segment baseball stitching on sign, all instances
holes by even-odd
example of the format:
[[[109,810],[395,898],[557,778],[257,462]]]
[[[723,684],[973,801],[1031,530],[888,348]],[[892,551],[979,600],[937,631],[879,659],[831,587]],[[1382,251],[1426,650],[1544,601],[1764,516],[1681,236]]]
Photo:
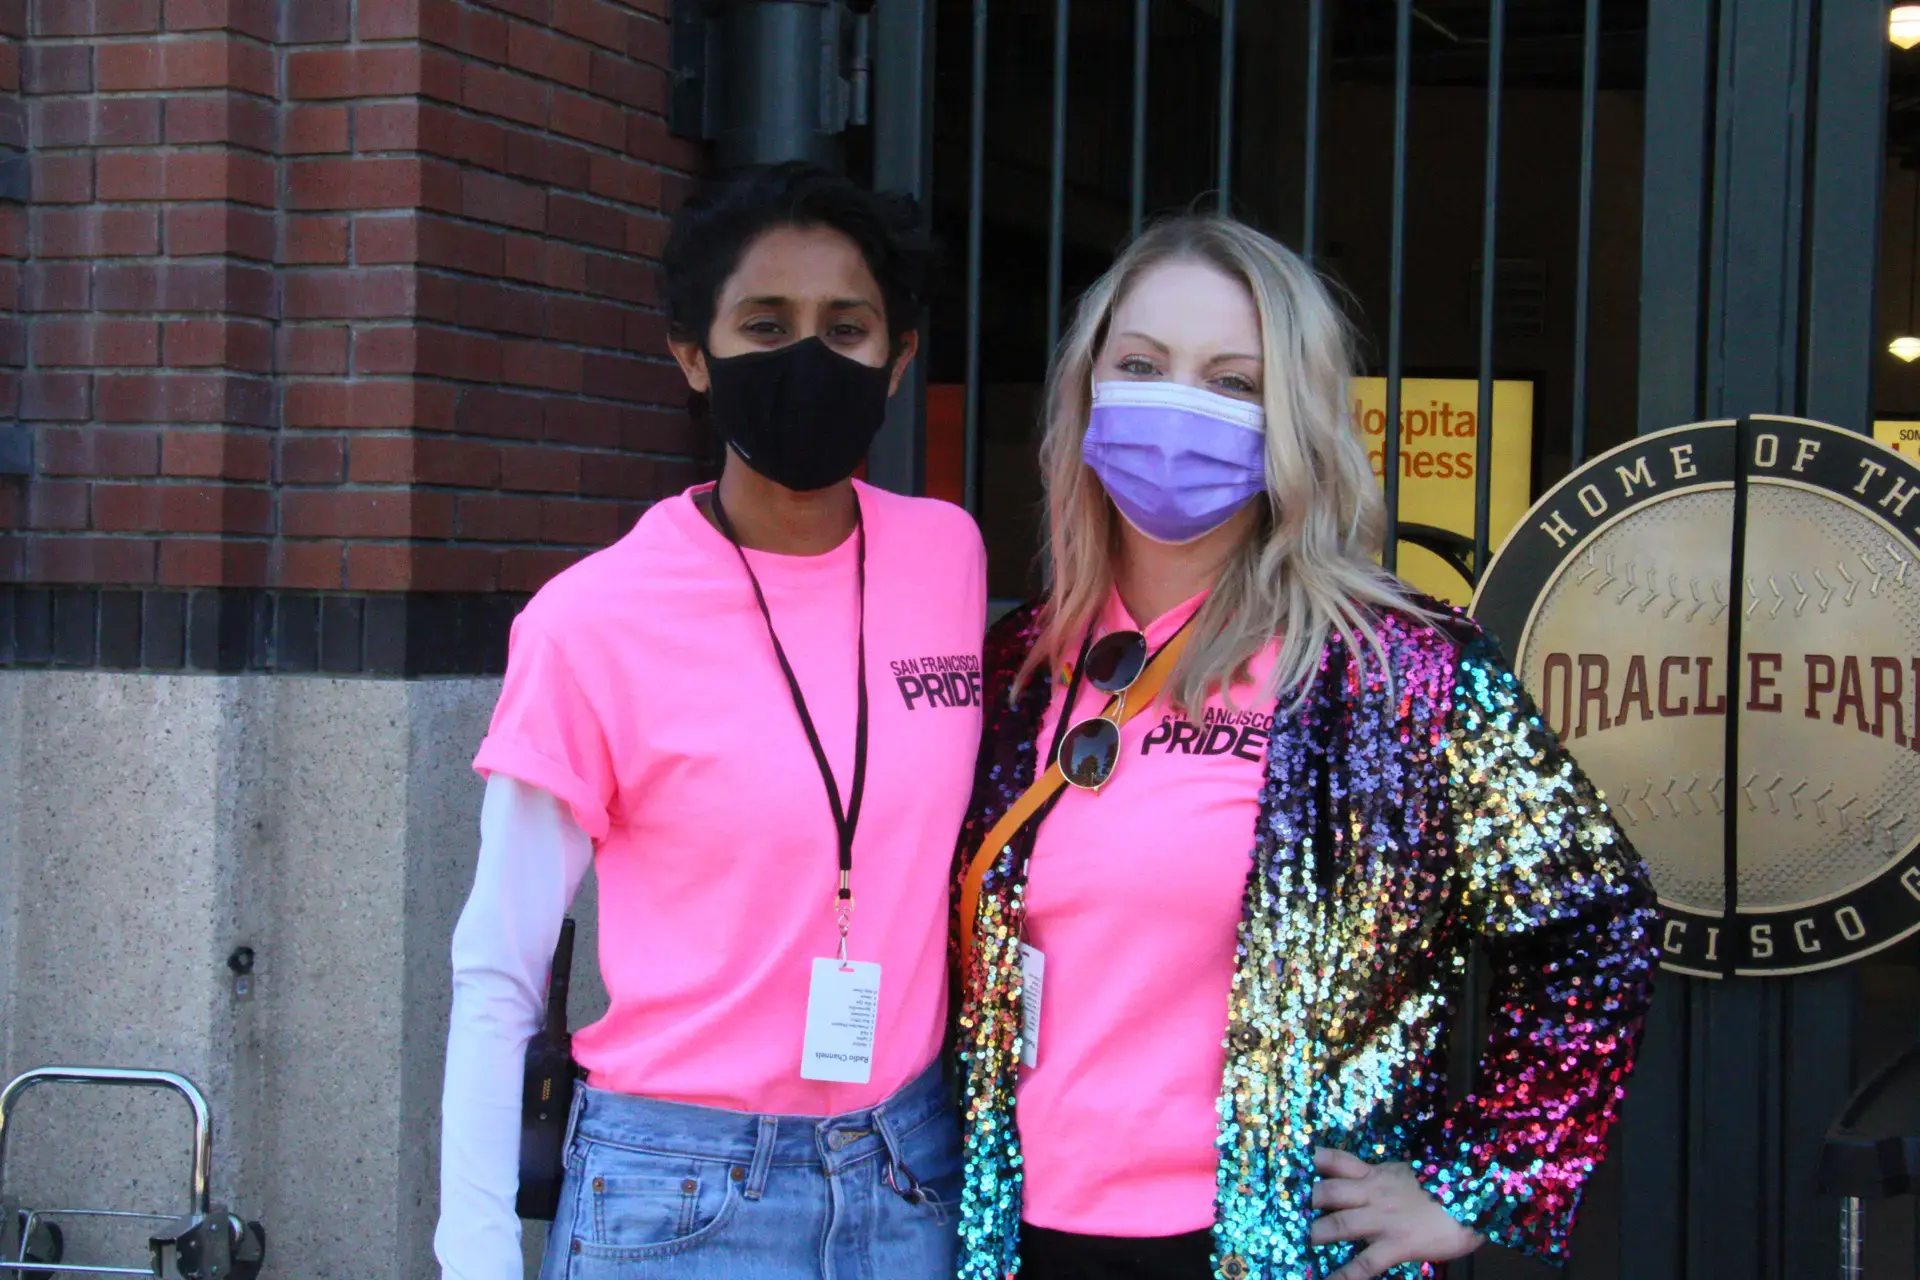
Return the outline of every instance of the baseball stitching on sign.
[[[1854,432],[1801,420],[1759,416],[1741,423],[1701,423],[1643,437],[1588,463],[1538,501],[1478,586],[1474,614],[1497,622],[1543,718],[1607,795],[1611,809],[1650,864],[1663,907],[1662,962],[1688,973],[1795,973],[1846,962],[1920,931],[1920,523],[1920,471]],[[1739,573],[1733,572],[1736,501],[1744,501]]]
[[[1601,561],[1591,548],[1573,577],[1575,585],[1590,585],[1595,597],[1608,596],[1619,606],[1638,595],[1637,610],[1643,614],[1664,597],[1670,601],[1659,614],[1660,619],[1667,620],[1682,606],[1690,606],[1680,621],[1691,623],[1705,609],[1713,610],[1706,619],[1708,626],[1719,620],[1728,608],[1725,578],[1709,579],[1705,594],[1699,577],[1688,577],[1688,591],[1682,593],[1679,574],[1668,574],[1663,588],[1657,567],[1651,563],[1642,566],[1637,559],[1629,559],[1623,568],[1616,570],[1615,557],[1610,553]],[[1625,586],[1617,592],[1608,590],[1623,581]]]
[[[1804,777],[1785,791],[1786,775],[1778,773],[1762,786],[1762,773],[1757,770],[1749,774],[1740,789],[1748,812],[1789,816],[1796,821],[1811,816],[1818,827],[1835,823],[1840,834],[1860,833],[1871,838],[1874,846],[1890,853],[1898,850],[1898,831],[1910,821],[1907,811],[1880,804],[1854,813],[1862,798],[1860,791],[1842,792],[1838,783],[1830,781],[1818,793],[1806,795],[1815,782]],[[1714,814],[1723,814],[1724,773],[1719,774],[1704,788],[1700,774],[1689,775],[1685,788],[1678,777],[1670,777],[1662,787],[1658,779],[1646,778],[1637,789],[1628,785],[1609,806],[1627,826],[1675,818],[1704,816],[1708,811],[1699,798],[1705,795]],[[1844,801],[1835,800],[1836,794],[1848,794]]]

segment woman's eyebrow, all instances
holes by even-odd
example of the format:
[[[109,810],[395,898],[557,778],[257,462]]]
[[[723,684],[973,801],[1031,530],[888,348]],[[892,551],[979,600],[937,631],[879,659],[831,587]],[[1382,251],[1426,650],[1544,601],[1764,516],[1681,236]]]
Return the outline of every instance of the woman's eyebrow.
[[[1229,352],[1216,355],[1208,361],[1209,366],[1215,365],[1229,361],[1247,361],[1258,363],[1262,360],[1259,355]]]
[[[1135,338],[1149,344],[1164,354],[1170,351],[1166,344],[1147,334],[1136,331],[1126,331],[1118,336],[1126,338]]]
[[[734,305],[734,309],[761,307],[783,308],[793,304],[794,300],[790,297],[779,295],[757,295],[740,299]],[[876,309],[876,304],[872,300],[861,298],[836,298],[828,300],[826,307],[836,310],[849,310],[859,308]]]

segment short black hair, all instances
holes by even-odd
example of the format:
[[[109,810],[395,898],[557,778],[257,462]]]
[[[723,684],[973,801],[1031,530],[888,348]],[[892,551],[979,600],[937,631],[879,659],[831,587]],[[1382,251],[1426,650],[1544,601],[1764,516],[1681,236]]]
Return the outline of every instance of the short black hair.
[[[892,342],[919,325],[931,254],[923,232],[917,204],[910,196],[867,191],[841,176],[810,162],[794,161],[734,171],[678,211],[661,257],[669,334],[676,340],[705,343],[712,325],[720,292],[737,267],[746,247],[764,232],[779,227],[828,227],[848,237],[858,248],[880,288]]]

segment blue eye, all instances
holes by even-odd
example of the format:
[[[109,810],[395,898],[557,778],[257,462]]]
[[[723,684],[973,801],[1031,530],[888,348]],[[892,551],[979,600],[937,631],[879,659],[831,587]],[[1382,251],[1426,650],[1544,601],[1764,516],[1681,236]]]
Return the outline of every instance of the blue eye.
[[[1159,370],[1145,357],[1135,355],[1122,358],[1118,365],[1119,370],[1131,376],[1143,378],[1157,376]]]

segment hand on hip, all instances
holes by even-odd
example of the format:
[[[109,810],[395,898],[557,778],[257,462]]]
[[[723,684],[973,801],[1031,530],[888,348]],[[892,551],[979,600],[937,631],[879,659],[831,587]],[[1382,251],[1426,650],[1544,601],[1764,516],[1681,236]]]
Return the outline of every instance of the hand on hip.
[[[1312,1207],[1319,1212],[1310,1232],[1313,1245],[1350,1241],[1364,1244],[1360,1252],[1327,1280],[1372,1280],[1407,1262],[1443,1262],[1468,1255],[1485,1243],[1485,1238],[1459,1223],[1419,1183],[1409,1165],[1404,1163],[1371,1164],[1347,1152],[1324,1148],[1316,1150],[1315,1167],[1320,1176],[1312,1197]]]

